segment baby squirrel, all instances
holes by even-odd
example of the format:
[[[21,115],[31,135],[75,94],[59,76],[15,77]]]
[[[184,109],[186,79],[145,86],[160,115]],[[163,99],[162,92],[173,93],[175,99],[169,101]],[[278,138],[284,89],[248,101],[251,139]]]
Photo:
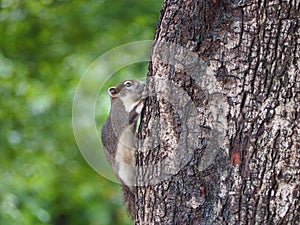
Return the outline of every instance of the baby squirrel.
[[[134,195],[135,173],[135,155],[136,149],[135,132],[138,118],[142,110],[144,103],[144,99],[142,95],[144,90],[144,83],[136,80],[126,80],[113,87],[108,88],[108,92],[111,98],[111,106],[110,113],[102,128],[102,144],[103,144],[106,156],[115,174],[122,183],[124,200],[127,204],[132,217],[134,217],[135,193]]]

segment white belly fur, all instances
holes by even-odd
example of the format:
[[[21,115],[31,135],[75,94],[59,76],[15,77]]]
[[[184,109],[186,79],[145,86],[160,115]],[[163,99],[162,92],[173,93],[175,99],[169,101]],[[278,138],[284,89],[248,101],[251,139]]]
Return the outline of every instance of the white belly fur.
[[[130,186],[134,186],[135,164],[135,153],[136,147],[134,141],[134,134],[130,129],[128,126],[123,132],[120,137],[116,153],[116,162],[118,166],[118,175],[119,177],[125,185]]]

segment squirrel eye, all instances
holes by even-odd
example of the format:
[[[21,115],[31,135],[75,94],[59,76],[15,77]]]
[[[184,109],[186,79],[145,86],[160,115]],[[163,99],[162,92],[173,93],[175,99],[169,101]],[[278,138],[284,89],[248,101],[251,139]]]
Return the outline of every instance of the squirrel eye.
[[[132,82],[131,81],[127,81],[123,84],[127,87],[131,87],[132,86]]]

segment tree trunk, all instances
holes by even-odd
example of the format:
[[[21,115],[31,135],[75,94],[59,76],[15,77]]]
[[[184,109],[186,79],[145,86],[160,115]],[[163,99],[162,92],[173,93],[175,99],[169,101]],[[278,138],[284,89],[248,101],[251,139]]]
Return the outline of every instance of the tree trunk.
[[[139,147],[137,155],[137,191],[135,224],[184,224],[300,224],[300,182],[299,130],[300,104],[299,98],[300,38],[300,0],[278,1],[258,0],[254,1],[186,0],[165,0],[157,28],[153,48],[147,83],[148,96],[139,131]]]

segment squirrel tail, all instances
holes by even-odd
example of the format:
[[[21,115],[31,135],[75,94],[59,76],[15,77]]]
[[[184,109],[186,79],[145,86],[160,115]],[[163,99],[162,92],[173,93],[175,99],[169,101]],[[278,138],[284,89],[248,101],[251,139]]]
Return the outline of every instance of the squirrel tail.
[[[132,219],[135,219],[135,194],[128,186],[124,185],[123,186],[123,196],[124,202],[125,202],[127,206]]]

